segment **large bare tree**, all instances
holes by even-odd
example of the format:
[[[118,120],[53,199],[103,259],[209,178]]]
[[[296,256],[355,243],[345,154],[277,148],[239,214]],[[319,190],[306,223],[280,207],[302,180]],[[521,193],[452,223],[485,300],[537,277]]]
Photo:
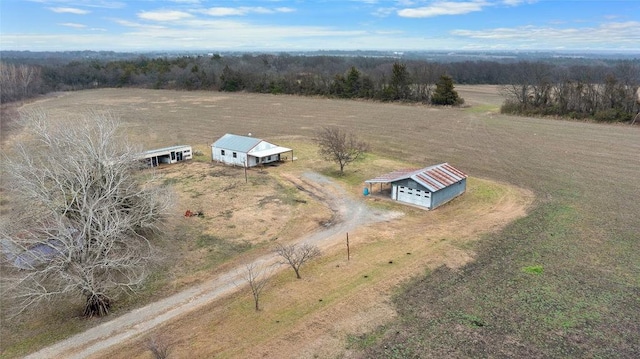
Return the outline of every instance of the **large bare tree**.
[[[85,300],[84,316],[102,316],[109,312],[112,302],[120,293],[135,291],[145,278],[151,247],[148,237],[153,232],[171,204],[172,196],[164,187],[157,185],[152,174],[140,170],[140,152],[126,141],[115,118],[107,113],[89,113],[79,120],[54,122],[43,112],[31,112],[22,117],[27,121],[24,127],[29,133],[21,138],[13,150],[4,154],[4,187],[11,192],[12,211],[0,226],[0,242],[3,254],[4,265],[10,267],[3,279],[11,280],[9,288],[17,298],[17,309],[22,310],[39,302],[81,295]]]
[[[338,163],[340,168],[340,173],[343,174],[346,165],[355,161],[363,155],[367,151],[369,147],[367,143],[358,139],[354,134],[343,130],[337,127],[325,127],[316,134],[315,141],[319,147],[319,153],[328,160]]]
[[[314,245],[303,243],[305,244],[280,245],[282,244],[277,245],[275,252],[284,259],[283,263],[290,265],[294,269],[297,279],[301,279],[300,272],[300,267],[308,261],[321,255],[320,249]]]

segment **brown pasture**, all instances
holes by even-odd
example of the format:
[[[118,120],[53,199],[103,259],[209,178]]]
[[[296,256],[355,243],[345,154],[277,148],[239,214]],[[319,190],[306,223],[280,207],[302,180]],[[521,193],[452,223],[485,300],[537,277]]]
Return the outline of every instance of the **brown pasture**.
[[[362,188],[362,181],[384,170],[449,162],[472,176],[468,194],[433,213],[407,208],[373,197],[370,204],[407,212],[401,220],[360,230],[352,235],[357,254],[348,264],[345,260],[338,245],[310,267],[303,281],[292,281],[287,270],[276,276],[264,299],[264,311],[252,313],[251,300],[244,291],[211,304],[207,309],[165,325],[152,334],[171,344],[172,355],[179,357],[331,357],[352,355],[345,342],[348,336],[362,334],[394,318],[395,312],[389,300],[400,282],[443,264],[456,269],[475,257],[471,242],[484,234],[498,231],[513,219],[526,215],[527,208],[561,200],[580,210],[580,232],[591,251],[593,260],[614,271],[627,270],[614,259],[597,255],[618,227],[635,234],[640,204],[637,177],[640,171],[640,130],[636,128],[499,115],[498,108],[502,100],[495,86],[458,86],[458,91],[468,106],[461,108],[436,108],[428,106],[234,93],[161,91],[134,89],[106,89],[57,94],[24,107],[44,109],[54,117],[73,117],[90,110],[111,111],[121,119],[131,140],[149,148],[188,143],[205,154],[202,161],[160,169],[162,177],[175,187],[180,205],[169,227],[181,241],[164,240],[163,246],[174,253],[170,273],[159,285],[166,295],[225,268],[225,264],[207,265],[208,248],[196,246],[196,237],[205,234],[255,246],[238,260],[269,249],[269,243],[277,238],[290,240],[317,227],[332,215],[322,204],[304,196],[305,206],[299,194],[282,195],[282,190],[292,186],[282,179],[310,169],[330,174],[334,166],[317,158],[310,138],[321,126],[341,126],[371,143],[373,155],[365,161],[346,168],[348,176],[340,181],[356,197]],[[210,142],[227,133],[250,134],[294,149],[298,161],[267,169],[250,171],[251,186],[245,185],[241,172],[206,162]],[[144,345],[146,336],[102,356],[151,358]],[[205,211],[205,220],[187,226],[180,215],[185,208]],[[34,327],[3,324],[3,335],[12,329]],[[20,349],[6,350],[6,341],[0,354],[14,356]],[[15,346],[26,334],[8,336]],[[147,302],[163,294],[147,294]],[[373,280],[363,281],[365,274]]]

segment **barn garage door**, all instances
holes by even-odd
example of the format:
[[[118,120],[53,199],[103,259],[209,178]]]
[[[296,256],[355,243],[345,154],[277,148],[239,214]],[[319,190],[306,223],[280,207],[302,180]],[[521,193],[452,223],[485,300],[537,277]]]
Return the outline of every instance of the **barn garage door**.
[[[397,195],[397,201],[405,202],[429,208],[431,204],[431,193],[427,191],[420,190],[402,186],[398,186]]]

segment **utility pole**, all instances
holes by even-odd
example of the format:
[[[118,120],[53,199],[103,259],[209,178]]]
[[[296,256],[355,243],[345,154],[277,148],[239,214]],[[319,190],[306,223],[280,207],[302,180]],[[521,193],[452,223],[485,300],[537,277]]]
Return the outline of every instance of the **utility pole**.
[[[349,242],[348,231],[346,234],[347,256],[348,262],[350,259],[350,249]]]

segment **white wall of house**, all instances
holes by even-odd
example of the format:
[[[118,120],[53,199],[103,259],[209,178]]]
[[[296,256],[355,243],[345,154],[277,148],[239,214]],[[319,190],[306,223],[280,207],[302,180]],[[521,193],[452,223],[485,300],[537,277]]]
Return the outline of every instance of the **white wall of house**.
[[[247,153],[213,146],[211,148],[213,161],[221,162],[232,165],[253,167],[259,165],[278,161],[282,158],[279,153],[292,150],[264,141],[260,141],[253,147]]]
[[[245,166],[247,159],[247,154],[243,152],[239,152],[220,148],[212,147],[212,156],[213,160],[229,164],[240,166]],[[247,165],[252,166],[252,164],[250,163]],[[255,165],[255,157],[254,161],[253,165]]]

